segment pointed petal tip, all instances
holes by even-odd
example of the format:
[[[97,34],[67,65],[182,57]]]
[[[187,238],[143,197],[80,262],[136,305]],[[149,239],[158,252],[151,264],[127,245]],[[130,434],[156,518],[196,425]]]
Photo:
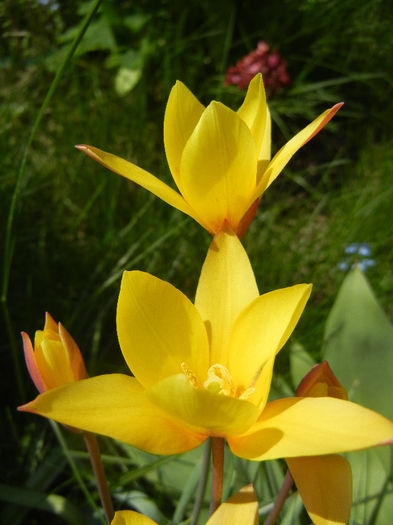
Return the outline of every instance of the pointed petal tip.
[[[344,104],[343,100],[342,102],[340,102],[331,107],[327,116],[328,118],[329,116],[329,121]],[[326,124],[328,121],[327,119]]]
[[[20,412],[29,412],[33,413],[34,412],[33,410],[28,408],[30,404],[30,402],[25,404],[24,404],[17,407],[17,411]]]
[[[320,130],[324,128],[327,124],[334,116],[337,112],[344,104],[344,102],[339,102],[326,111],[321,116],[325,115],[323,119],[318,126],[313,132],[303,143],[300,147],[302,147],[306,144],[319,133]]]

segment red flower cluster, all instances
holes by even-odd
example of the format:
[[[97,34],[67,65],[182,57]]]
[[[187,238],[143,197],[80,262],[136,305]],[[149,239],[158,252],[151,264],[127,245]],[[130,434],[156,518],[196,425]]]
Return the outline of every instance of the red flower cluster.
[[[290,78],[287,71],[287,63],[282,58],[278,52],[270,49],[269,45],[265,42],[261,40],[258,44],[256,49],[245,56],[234,66],[229,67],[226,72],[225,85],[236,85],[241,89],[246,89],[253,77],[258,73],[262,73],[267,96],[270,99],[278,89],[290,83]]]

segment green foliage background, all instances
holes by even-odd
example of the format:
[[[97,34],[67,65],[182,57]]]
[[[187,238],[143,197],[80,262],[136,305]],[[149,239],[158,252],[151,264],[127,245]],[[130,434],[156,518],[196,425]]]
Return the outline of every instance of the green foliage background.
[[[393,229],[391,220],[393,151],[392,48],[393,6],[378,0],[314,0],[270,2],[224,0],[191,2],[157,0],[117,1],[104,0],[63,76],[41,122],[28,156],[12,230],[13,257],[9,281],[3,276],[9,291],[2,301],[4,325],[0,347],[4,409],[1,420],[1,498],[8,502],[3,519],[17,523],[41,523],[46,510],[53,511],[52,522],[92,520],[90,509],[47,421],[14,411],[16,406],[36,396],[24,367],[18,334],[22,329],[31,335],[42,326],[45,310],[63,322],[81,346],[91,375],[125,370],[115,333],[115,310],[120,276],[124,269],[143,269],[172,282],[192,298],[210,237],[199,226],[139,188],[100,167],[72,148],[74,144],[87,143],[123,156],[170,182],[162,141],[162,123],[166,100],[173,83],[180,78],[205,104],[214,97],[236,109],[244,94],[223,84],[225,69],[266,39],[287,61],[292,85],[281,90],[271,102],[273,121],[273,152],[304,125],[332,104],[344,99],[345,105],[327,128],[300,151],[263,198],[255,220],[244,240],[262,292],[299,282],[314,282],[313,296],[292,339],[303,346],[313,360],[321,359],[325,322],[344,275],[338,266],[351,242],[368,242],[376,263],[366,274],[387,316],[393,319]],[[78,26],[93,3],[69,1],[4,0],[0,6],[0,195],[1,253],[3,259],[7,219],[23,149],[37,113]],[[169,519],[181,495],[179,484],[153,473],[154,461],[106,439],[103,443],[111,483],[118,501],[127,504],[146,498]],[[240,473],[228,490],[259,475],[271,482],[269,491],[261,481],[260,493],[268,503],[283,473],[280,464],[233,466]],[[84,482],[90,486],[91,476],[77,436],[65,436]],[[276,388],[291,388],[288,345],[278,358]],[[122,484],[118,481],[130,470],[137,474]],[[147,461],[153,462],[151,473],[144,470]],[[195,460],[184,460],[192,468]],[[29,492],[12,492],[23,487]],[[119,453],[124,462],[115,462]]]

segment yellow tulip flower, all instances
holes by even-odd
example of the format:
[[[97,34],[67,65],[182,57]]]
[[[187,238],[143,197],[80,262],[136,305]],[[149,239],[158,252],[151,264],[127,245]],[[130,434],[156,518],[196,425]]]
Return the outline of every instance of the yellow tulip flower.
[[[225,438],[235,455],[249,459],[258,460],[326,454],[347,450],[355,450],[381,444],[393,438],[393,423],[377,413],[345,400],[328,397],[318,398],[306,397],[290,398],[267,402],[275,357],[290,336],[303,310],[311,290],[311,285],[301,284],[273,291],[260,296],[248,257],[236,235],[224,230],[213,239],[203,266],[196,294],[195,304],[170,284],[141,271],[124,272],[117,308],[117,331],[123,355],[135,377],[119,374],[97,376],[46,392],[21,408],[76,427],[110,436],[155,454],[171,454],[184,452],[198,446],[209,436]]]
[[[62,325],[55,322],[48,312],[46,315],[44,330],[35,331],[34,348],[29,336],[24,332],[21,333],[24,349],[25,359],[28,371],[37,389],[41,392],[66,384],[83,379],[88,377],[83,359],[78,346],[72,337]]]
[[[350,464],[344,457],[334,454],[323,456],[288,458],[287,463],[311,520],[316,525],[345,525],[349,519],[352,501],[352,476]],[[339,382],[326,361],[320,364],[315,365],[302,381],[296,392],[296,396],[307,397],[331,397],[346,400],[348,399],[346,390]]]
[[[250,83],[244,102],[236,113],[220,102],[213,101],[205,108],[179,80],[174,86],[169,96],[164,119],[164,143],[168,164],[179,192],[174,190],[149,172],[119,157],[88,145],[80,145],[76,147],[106,167],[145,188],[169,204],[190,216],[212,234],[217,234],[226,224],[240,236],[245,232],[254,215],[258,202],[263,193],[284,168],[293,155],[325,126],[343,104],[337,104],[324,112],[283,146],[270,161],[271,125],[262,77],[259,73]]]
[[[249,485],[240,490],[240,491],[218,507],[218,508],[207,521],[205,525],[258,525],[258,504],[253,486]],[[141,514],[134,511],[129,510],[127,511],[117,511],[111,525],[158,525],[153,520]]]

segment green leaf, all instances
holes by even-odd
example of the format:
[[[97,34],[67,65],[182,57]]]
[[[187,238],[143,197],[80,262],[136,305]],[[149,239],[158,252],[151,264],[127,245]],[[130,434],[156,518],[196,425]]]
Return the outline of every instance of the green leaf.
[[[290,367],[291,377],[295,390],[303,378],[310,370],[315,364],[314,360],[300,343],[293,343],[290,348]]]
[[[351,514],[351,524],[378,525],[391,525],[392,521],[392,511],[393,495],[391,485],[389,491],[389,481],[391,476],[391,472],[386,473],[386,465],[390,466],[390,459],[391,451],[388,447],[378,448],[363,451],[353,452],[346,455],[351,465],[353,476],[353,504]]]
[[[357,267],[347,275],[343,282],[326,324],[323,354],[339,380],[348,391],[351,400],[381,413],[393,420],[392,386],[393,380],[393,328],[378,302],[364,274]]]
[[[33,508],[50,512],[62,518],[71,525],[78,525],[85,522],[85,518],[82,512],[74,505],[68,501],[62,496],[55,494],[48,494],[41,492],[23,488],[15,487],[3,484],[0,484],[0,500],[20,505],[24,507]]]
[[[138,82],[141,76],[142,71],[139,69],[133,69],[122,67],[118,70],[115,80],[115,90],[119,96],[123,96],[130,92],[134,88]]]
[[[122,508],[131,507],[140,513],[147,516],[158,523],[163,522],[164,518],[160,510],[155,502],[148,495],[141,491],[136,490],[126,491],[124,490],[117,492],[114,496],[118,502],[119,501]]]

